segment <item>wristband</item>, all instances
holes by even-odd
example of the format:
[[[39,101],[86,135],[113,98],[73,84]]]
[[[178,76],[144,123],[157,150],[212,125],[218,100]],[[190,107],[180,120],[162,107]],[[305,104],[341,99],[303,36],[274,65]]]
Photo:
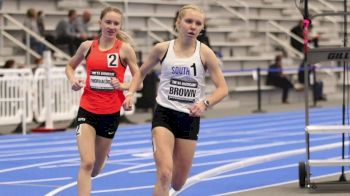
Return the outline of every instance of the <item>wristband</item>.
[[[210,104],[208,100],[206,99],[204,100],[203,101],[203,102],[207,109],[208,107],[209,109]]]
[[[125,97],[130,96],[134,96],[134,92],[130,92],[130,91],[126,93],[125,96]]]

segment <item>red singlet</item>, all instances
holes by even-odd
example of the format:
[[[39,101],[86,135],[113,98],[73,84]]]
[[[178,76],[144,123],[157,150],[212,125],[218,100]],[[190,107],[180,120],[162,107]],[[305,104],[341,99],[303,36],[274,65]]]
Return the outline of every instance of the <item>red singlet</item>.
[[[102,52],[99,48],[99,40],[93,40],[90,50],[86,57],[86,66],[87,72],[86,85],[79,106],[90,112],[97,114],[110,114],[114,113],[119,112],[122,104],[125,98],[122,90],[116,90],[112,87],[111,82],[111,78],[117,78],[120,82],[124,82],[124,75],[126,68],[121,62],[120,57],[120,49],[123,43],[122,41],[116,39],[114,46],[110,49]]]

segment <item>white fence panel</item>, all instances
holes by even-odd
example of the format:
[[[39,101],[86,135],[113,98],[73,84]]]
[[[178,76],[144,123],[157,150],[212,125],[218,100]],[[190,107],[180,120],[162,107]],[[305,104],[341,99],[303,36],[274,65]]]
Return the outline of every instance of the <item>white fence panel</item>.
[[[32,71],[29,69],[0,69],[0,125],[5,125],[18,124],[22,122],[23,116],[23,112],[25,112],[25,122],[31,122],[33,118],[33,112],[32,103],[33,99],[31,86],[33,77]]]
[[[65,73],[65,67],[53,67],[50,74],[52,78],[51,79],[51,84],[49,84],[51,92],[51,108],[52,112],[51,116],[53,121],[73,120],[75,118],[79,105],[80,97],[83,91],[82,90],[77,92],[71,90],[71,85],[67,79]],[[45,69],[40,68],[35,71],[34,77],[34,83],[33,87],[34,97],[34,118],[39,122],[44,122],[46,119],[46,115],[45,96],[44,98],[45,90]],[[80,66],[76,71],[77,77],[81,78],[85,78],[86,74],[84,68]]]
[[[40,123],[48,120],[48,114],[46,114],[46,110],[50,111],[46,105],[45,100],[45,86],[50,90],[46,92],[51,92],[50,99],[47,103],[49,103],[51,107],[50,118],[54,121],[59,121],[74,120],[79,107],[80,98],[84,90],[76,91],[71,90],[71,85],[65,76],[65,67],[50,67],[50,74],[45,73],[45,68],[40,68],[36,69],[34,75],[30,69],[0,69],[0,125],[8,125],[33,122],[33,119]],[[76,78],[86,79],[86,72],[84,66],[79,66],[76,71]],[[135,111],[134,109],[131,111],[121,111],[122,115],[132,115]],[[125,82],[130,82],[132,77],[129,71],[126,74]],[[46,84],[47,80],[50,84],[47,86]],[[47,75],[51,78],[46,80]],[[22,121],[25,118],[25,122]],[[25,116],[23,114],[24,111]]]

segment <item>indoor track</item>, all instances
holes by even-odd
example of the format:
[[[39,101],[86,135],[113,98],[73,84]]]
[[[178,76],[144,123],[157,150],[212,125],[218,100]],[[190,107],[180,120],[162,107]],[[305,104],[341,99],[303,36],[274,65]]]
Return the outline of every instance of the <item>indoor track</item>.
[[[294,181],[298,180],[298,161],[305,161],[304,111],[296,111],[292,112],[284,112],[220,118],[202,120],[197,149],[192,170],[186,185],[179,195],[216,195],[239,192],[250,189]],[[64,132],[45,134],[13,135],[0,136],[0,195],[29,195],[33,196],[50,195],[76,195],[76,177],[79,166],[79,157],[75,141],[75,132],[72,130]],[[110,158],[103,172],[93,179],[93,188],[92,195],[147,195],[152,195],[152,190],[155,179],[155,168],[152,155],[150,124],[121,126],[113,143]],[[331,134],[323,134],[321,135],[311,135],[312,158],[341,158],[341,135]],[[326,108],[310,110],[310,124],[342,124],[341,108]],[[313,167],[311,173],[315,176],[325,175],[339,172],[340,168],[322,167]]]

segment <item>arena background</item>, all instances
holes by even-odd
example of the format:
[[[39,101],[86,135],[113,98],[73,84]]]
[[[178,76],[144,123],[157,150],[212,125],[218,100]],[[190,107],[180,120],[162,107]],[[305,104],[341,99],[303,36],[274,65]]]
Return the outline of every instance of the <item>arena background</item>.
[[[199,141],[200,146],[212,143],[209,148],[199,148],[203,154],[212,152],[235,151],[244,147],[250,148],[254,141],[262,145],[298,140],[300,144],[267,152],[258,150],[246,151],[249,157],[242,157],[234,153],[226,157],[214,157],[209,160],[196,159],[198,165],[211,161],[213,166],[196,169],[191,173],[191,177],[208,172],[195,186],[191,186],[179,195],[218,195],[222,194],[253,195],[274,195],[288,194],[292,195],[315,194],[348,194],[349,190],[337,184],[314,190],[299,188],[298,182],[298,161],[306,161],[305,129],[305,95],[302,87],[290,92],[289,104],[281,104],[281,91],[277,88],[265,85],[268,65],[272,63],[276,55],[283,55],[284,72],[294,84],[297,84],[298,68],[305,55],[290,46],[290,39],[294,38],[303,44],[303,40],[290,33],[290,29],[303,19],[295,1],[287,0],[199,0],[195,1],[175,0],[75,0],[5,0],[0,2],[1,7],[0,36],[0,67],[9,59],[14,59],[18,69],[0,69],[0,146],[3,159],[0,163],[0,195],[22,195],[29,192],[33,195],[42,195],[74,182],[77,168],[75,159],[67,163],[60,159],[49,160],[36,154],[24,154],[28,151],[53,154],[49,152],[39,152],[41,144],[47,148],[60,148],[51,143],[51,139],[74,141],[74,137],[72,124],[78,108],[80,93],[73,93],[65,77],[64,68],[70,56],[65,45],[53,44],[48,40],[23,26],[27,10],[33,8],[44,12],[45,35],[55,36],[55,28],[59,20],[65,17],[69,9],[75,9],[80,15],[85,10],[90,10],[92,14],[89,30],[97,33],[100,10],[107,6],[115,6],[124,11],[124,29],[134,38],[139,64],[147,57],[150,48],[156,42],[172,39],[176,34],[173,29],[173,20],[177,9],[188,3],[198,4],[205,10],[207,31],[212,49],[216,52],[229,87],[230,95],[221,103],[206,112],[203,123],[203,139]],[[149,124],[157,81],[158,70],[156,68],[146,79],[145,88],[137,94],[136,110],[125,114],[125,122],[112,147],[116,154],[106,169],[107,173],[124,168],[121,166],[142,164],[142,161],[118,163],[118,159],[131,159],[144,156],[146,160],[153,160],[149,156],[149,141],[143,138],[149,136]],[[342,61],[329,61],[316,63],[316,77],[324,83],[324,92],[327,97],[327,102],[313,102],[311,89],[309,94],[310,124],[334,125],[348,124],[348,77]],[[121,176],[110,176],[97,185],[95,194],[128,195],[150,195],[154,174],[151,165],[148,171],[132,171]],[[319,48],[340,48],[346,46],[347,35],[344,29],[344,16],[328,16],[311,19],[313,27],[310,36],[319,36]],[[215,175],[209,172],[229,164],[237,164],[264,155],[268,156],[278,152],[286,152],[294,149],[302,152],[296,156],[292,155],[275,160],[260,162],[252,162],[253,166],[243,164],[241,170],[231,168],[223,173],[239,177],[225,178],[222,182],[211,179],[223,174],[219,172]],[[308,8],[310,15],[344,11],[344,1],[336,0],[309,0]],[[332,158],[341,156],[341,135],[323,135],[315,138],[321,140],[314,146],[337,145],[315,154],[318,156]],[[126,130],[134,134],[137,138],[129,142],[142,142],[145,146],[131,147],[129,157],[119,157],[119,141],[127,140],[124,135]],[[243,176],[244,172],[254,172],[263,168],[284,167],[291,164],[287,172],[266,174],[267,178],[260,182],[256,176]],[[30,43],[23,41],[26,36],[35,37],[51,51],[42,56],[30,48]],[[142,173],[136,178],[147,178],[144,184],[138,184],[133,181],[126,183],[106,183],[126,178],[132,173]],[[312,178],[341,172],[339,168],[318,167]],[[78,158],[73,142],[68,150],[61,155]],[[204,139],[216,130],[225,137],[208,141]],[[127,187],[139,187],[142,192],[117,192]],[[74,194],[74,186],[64,191],[60,194],[69,195]],[[269,131],[273,130],[277,138],[267,139]],[[77,72],[79,77],[85,77],[82,65]],[[348,157],[348,135],[345,135],[346,157]],[[214,87],[208,80],[207,89],[209,94]],[[230,145],[222,146],[223,139],[231,140]],[[299,137],[293,139],[289,138],[292,131]],[[32,131],[42,130],[49,133],[39,134]],[[61,170],[47,170],[56,167],[65,168]],[[297,119],[288,125],[288,118]],[[325,181],[338,179],[339,173],[332,178]],[[253,128],[245,128],[249,124],[258,126]],[[141,140],[136,136],[142,129]],[[272,122],[269,128],[263,126],[268,122]],[[206,187],[212,187],[214,191],[207,191]],[[101,190],[118,190],[107,193]],[[33,164],[45,162],[44,166]],[[65,132],[54,132],[64,128]],[[315,48],[310,42],[309,49]]]

